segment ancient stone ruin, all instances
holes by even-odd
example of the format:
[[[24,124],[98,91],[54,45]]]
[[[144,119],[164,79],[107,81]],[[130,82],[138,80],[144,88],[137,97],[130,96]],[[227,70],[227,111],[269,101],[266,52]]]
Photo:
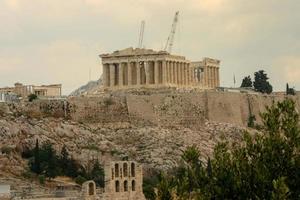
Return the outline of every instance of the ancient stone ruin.
[[[110,54],[103,54],[99,56],[102,58],[103,72],[102,78],[103,80],[103,87],[107,89],[120,89],[146,87],[168,86],[181,87],[191,86],[205,88],[215,88],[220,86],[219,69],[220,61],[215,59],[205,58],[202,61],[192,62],[188,60],[183,56],[172,55],[165,51],[155,51],[150,49],[128,48],[127,49],[116,51]]]
[[[104,199],[117,200],[143,200],[145,199],[142,188],[143,181],[143,177],[142,166],[136,162],[132,161],[120,161],[116,162],[111,162],[105,166],[105,178]]]

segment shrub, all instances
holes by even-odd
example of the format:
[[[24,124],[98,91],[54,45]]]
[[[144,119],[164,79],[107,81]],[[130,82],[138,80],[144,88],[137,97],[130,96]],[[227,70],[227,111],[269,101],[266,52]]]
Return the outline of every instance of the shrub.
[[[75,182],[80,185],[82,185],[86,180],[87,182],[87,179],[79,175],[80,176],[78,176],[75,178]]]
[[[5,154],[9,155],[13,150],[13,148],[8,146],[3,146],[2,148],[1,146],[1,151],[4,155]]]
[[[36,94],[31,94],[29,95],[28,96],[28,101],[31,102],[37,99],[38,98]]]
[[[109,98],[105,98],[104,101],[103,101],[105,106],[108,106],[113,104],[113,101],[111,97],[107,97]]]
[[[45,183],[45,176],[44,175],[40,175],[38,176],[39,182],[40,184],[44,185]]]

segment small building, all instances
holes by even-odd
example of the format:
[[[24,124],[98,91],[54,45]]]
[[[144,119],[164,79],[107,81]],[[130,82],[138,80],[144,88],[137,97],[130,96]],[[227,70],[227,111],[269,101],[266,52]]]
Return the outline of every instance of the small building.
[[[61,96],[61,89],[62,85],[60,84],[43,85],[39,86],[31,85],[24,85],[21,83],[15,83],[15,87],[8,87],[0,88],[0,94],[8,94],[10,93],[18,95],[22,97],[26,97],[31,94],[34,94],[38,96],[47,97],[56,97]]]
[[[130,88],[167,86],[168,87],[190,87],[213,88],[220,87],[219,69],[220,61],[215,59],[205,58],[201,61],[195,62],[188,61],[184,56],[173,55],[165,51],[155,51],[151,49],[127,48],[127,49],[116,51],[110,54],[101,54],[100,56],[102,60],[103,70],[103,87],[107,89],[123,89]]]
[[[102,199],[109,200],[145,200],[142,187],[143,181],[143,177],[142,166],[136,162],[132,161],[118,161],[114,162],[111,162],[105,166],[105,179],[104,198]]]
[[[9,200],[11,198],[10,185],[0,185],[0,199],[3,200]]]

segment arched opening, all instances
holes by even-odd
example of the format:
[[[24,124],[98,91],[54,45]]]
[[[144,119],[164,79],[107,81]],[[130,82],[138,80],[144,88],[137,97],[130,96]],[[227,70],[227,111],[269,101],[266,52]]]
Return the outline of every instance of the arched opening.
[[[128,167],[127,163],[124,163],[123,166],[123,173],[124,177],[127,177],[128,175]]]
[[[136,183],[135,185],[135,180],[132,180],[132,186],[131,184],[132,190],[133,191],[137,190],[136,189],[135,187]]]
[[[135,164],[133,163],[131,163],[131,176],[134,177],[135,177]]]
[[[115,181],[115,192],[120,192],[120,185],[119,181]]]
[[[127,192],[128,190],[128,181],[126,179],[124,182],[124,192]]]
[[[119,177],[119,164],[116,163],[115,166],[115,177]]]
[[[114,169],[112,167],[111,172],[111,178],[113,181],[114,177]]]
[[[94,190],[94,185],[91,181],[88,185],[88,193],[90,196],[94,195],[95,191]]]

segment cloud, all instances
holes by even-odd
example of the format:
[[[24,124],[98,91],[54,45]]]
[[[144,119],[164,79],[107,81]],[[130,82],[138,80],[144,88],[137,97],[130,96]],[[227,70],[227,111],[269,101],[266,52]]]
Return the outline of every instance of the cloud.
[[[258,0],[248,1],[222,0],[69,0],[65,1],[59,0],[0,0],[0,66],[1,74],[0,85],[6,85],[18,81],[39,84],[61,82],[67,93],[88,80],[88,72],[90,67],[94,73],[93,79],[100,78],[101,66],[98,54],[137,45],[140,20],[146,20],[144,44],[147,48],[161,49],[164,45],[170,30],[175,11],[180,10],[180,17],[174,43],[173,53],[183,55],[192,60],[199,60],[203,57],[209,56],[221,60],[221,79],[224,86],[232,86],[232,76],[241,77],[254,73],[261,66],[271,66],[264,68],[268,73],[276,88],[281,88],[282,83],[275,83],[282,78],[300,88],[298,63],[299,63],[300,48],[299,44],[300,24],[299,4],[298,0],[288,0],[283,3],[279,0],[265,1]]]

